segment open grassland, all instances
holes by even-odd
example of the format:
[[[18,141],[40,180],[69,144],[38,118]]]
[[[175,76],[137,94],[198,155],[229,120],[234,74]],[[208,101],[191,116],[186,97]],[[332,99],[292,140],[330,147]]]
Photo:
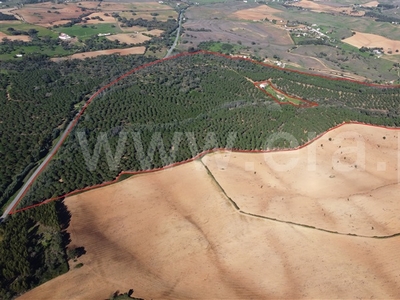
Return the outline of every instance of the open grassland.
[[[123,55],[140,54],[144,54],[144,53],[146,49],[143,45],[139,47],[135,47],[120,49],[113,49],[94,51],[89,52],[77,53],[67,57],[59,58],[55,58],[54,61],[60,60],[71,59],[81,59],[90,58],[102,55],[106,55],[115,54]]]
[[[24,31],[28,31],[30,29],[34,29],[38,31],[38,36],[41,37],[45,36],[49,36],[54,38],[58,36],[57,33],[54,32],[46,28],[39,26],[31,24],[23,23],[19,21],[15,21],[17,22],[8,22],[0,23],[0,32],[4,32],[3,33],[8,35],[10,33],[7,28],[12,28],[16,30]]]
[[[94,35],[101,34],[112,33],[110,34],[118,33],[122,32],[120,28],[114,24],[110,23],[103,23],[105,24],[100,24],[86,25],[86,27],[83,27],[83,25],[74,25],[71,27],[60,27],[55,29],[56,31],[60,32],[65,33],[71,36],[75,36],[82,39],[86,39]]]
[[[275,97],[276,101],[286,103],[291,103],[297,105],[299,105],[303,103],[304,102],[299,99],[297,99],[286,95],[273,88],[269,83],[264,89],[266,92],[274,97]]]
[[[361,234],[369,236],[394,234],[399,227],[399,207],[395,197],[397,178],[394,170],[397,163],[397,132],[354,125],[344,125],[300,151],[269,154],[244,154],[225,152],[209,155],[199,160],[159,172],[135,176],[113,185],[68,198],[65,202],[72,214],[69,230],[72,240],[70,247],[85,247],[87,253],[70,266],[83,262],[83,267],[71,271],[23,295],[20,299],[104,299],[117,290],[122,291],[133,289],[137,297],[170,299],[183,298],[212,299],[286,298],[299,299],[324,298],[327,294],[332,299],[355,298],[375,298],[396,299],[400,292],[397,268],[392,267],[400,263],[398,254],[398,237],[383,239],[350,236],[345,233]],[[351,153],[346,154],[346,161],[342,154],[354,145],[351,138],[343,139],[347,131],[364,138],[367,158],[365,171],[354,168],[354,158]],[[292,159],[299,159],[297,167],[290,171],[271,168],[272,159],[277,164],[286,165]],[[310,171],[307,162],[310,153],[316,153],[316,170]],[[342,235],[286,222],[300,223],[336,231],[344,230]],[[347,171],[337,172],[336,158]],[[386,171],[376,170],[378,163],[381,169],[386,161]],[[238,204],[239,211],[229,197]],[[264,217],[278,218],[279,222]],[[379,143],[382,154],[376,149]],[[244,212],[260,215],[254,217]]]
[[[33,45],[34,46],[22,46],[17,48],[9,53],[5,54],[0,54],[0,60],[12,59],[14,58],[16,54],[34,54],[32,53],[48,55],[50,57],[64,56],[72,53],[71,52],[71,51],[63,49],[63,47],[59,45],[53,48],[42,47]]]
[[[400,46],[400,40],[393,40],[379,35],[367,33],[360,32],[356,32],[354,35],[342,41],[358,48],[365,47],[371,48],[375,48],[375,47],[384,49],[385,54],[399,54]]]

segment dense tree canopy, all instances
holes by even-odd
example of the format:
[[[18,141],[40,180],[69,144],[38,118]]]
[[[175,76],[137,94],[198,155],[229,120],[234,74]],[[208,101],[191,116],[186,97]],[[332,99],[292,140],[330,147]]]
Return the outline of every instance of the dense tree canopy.
[[[82,188],[114,179],[121,170],[139,170],[160,167],[175,162],[186,160],[205,150],[217,147],[226,147],[229,138],[234,133],[235,141],[228,147],[238,149],[265,149],[268,137],[274,132],[287,132],[293,135],[299,144],[307,142],[309,132],[320,133],[342,122],[352,120],[393,126],[399,124],[397,99],[399,95],[399,88],[370,87],[347,81],[336,81],[268,67],[241,60],[234,60],[208,55],[191,55],[163,62],[139,71],[121,81],[98,97],[88,109],[87,114],[80,122],[46,172],[39,178],[21,205],[26,205]],[[250,82],[270,79],[274,85],[288,93],[317,102],[320,106],[313,108],[298,108],[288,105],[280,107]],[[295,146],[282,138],[272,145],[277,148],[286,148]],[[103,141],[109,142],[111,151],[108,155],[101,148],[97,158],[93,160],[96,147],[108,147]]]

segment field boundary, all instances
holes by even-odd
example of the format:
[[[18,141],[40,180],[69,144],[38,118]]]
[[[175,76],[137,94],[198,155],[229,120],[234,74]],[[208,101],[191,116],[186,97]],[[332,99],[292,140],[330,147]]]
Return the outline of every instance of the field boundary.
[[[54,201],[58,200],[84,192],[106,186],[116,182],[124,175],[135,175],[155,172],[177,166],[201,158],[207,154],[220,151],[228,151],[248,153],[263,153],[283,151],[294,151],[305,147],[332,130],[337,128],[346,124],[358,124],[370,126],[381,127],[394,130],[399,130],[400,128],[381,126],[357,122],[345,122],[335,126],[324,132],[302,145],[295,148],[263,150],[247,150],[235,149],[217,148],[201,152],[196,156],[184,161],[175,163],[159,168],[149,170],[133,171],[122,171],[114,180],[100,184],[73,191],[60,196],[51,198],[41,202],[19,209],[17,207],[37,178],[47,166],[78,122],[88,107],[95,98],[107,89],[111,87],[121,80],[140,70],[147,68],[162,62],[175,59],[181,57],[202,54],[217,56],[235,60],[243,60],[247,61],[271,68],[305,75],[318,77],[330,80],[343,81],[348,81],[363,85],[380,88],[395,88],[400,87],[400,85],[385,85],[363,82],[346,78],[340,78],[304,72],[302,71],[286,69],[248,58],[240,57],[234,57],[220,53],[202,50],[191,52],[183,52],[178,54],[153,61],[142,65],[131,70],[97,90],[87,101],[72,121],[63,135],[59,143],[57,148],[52,150],[52,154],[44,165],[41,166],[41,170],[34,176],[19,200],[15,203],[11,209],[10,214],[16,213]],[[298,105],[291,103],[289,104],[299,107]]]
[[[35,204],[17,210],[14,208],[10,214],[14,214],[20,212],[36,207],[46,204],[50,202],[59,200],[85,192],[111,185],[119,182],[122,177],[127,175],[131,176],[158,172],[175,167],[198,160],[209,154],[229,151],[233,153],[266,153],[287,152],[296,151],[306,147],[315,142],[328,133],[343,126],[353,124],[378,128],[382,128],[388,130],[400,131],[400,127],[390,127],[370,124],[354,121],[340,123],[333,127],[318,135],[304,144],[294,148],[282,148],[266,150],[249,150],[220,148],[216,148],[204,151],[189,159],[171,164],[163,167],[145,170],[135,171],[122,171],[114,180],[76,190],[56,197],[50,198],[39,203]],[[257,216],[260,217],[273,220],[272,218]],[[242,212],[250,215],[254,215],[244,212]]]
[[[276,102],[280,105],[291,105],[305,108],[314,107],[318,106],[319,105],[315,102],[310,101],[293,95],[290,95],[281,90],[280,90],[274,86],[272,82],[269,80],[265,80],[267,81],[255,82],[254,84],[255,86],[270,97]],[[278,99],[273,95],[260,86],[263,84],[268,84],[273,90],[286,96],[286,97],[295,99],[305,103],[306,104],[297,104],[287,101],[289,102],[283,102]]]

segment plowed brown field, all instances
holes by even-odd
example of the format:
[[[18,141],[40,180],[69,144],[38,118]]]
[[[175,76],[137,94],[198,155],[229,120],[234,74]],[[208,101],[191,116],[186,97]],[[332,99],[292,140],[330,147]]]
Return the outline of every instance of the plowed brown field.
[[[20,299],[104,299],[117,290],[124,292],[134,288],[136,297],[160,299],[251,299],[315,299],[398,298],[400,291],[398,246],[400,237],[381,239],[332,233],[295,224],[299,222],[335,230],[370,236],[393,234],[400,229],[398,197],[393,197],[396,192],[398,157],[398,132],[357,125],[346,125],[327,134],[302,150],[265,154],[244,154],[225,152],[209,155],[200,160],[158,172],[138,175],[119,183],[68,198],[65,202],[72,214],[69,230],[72,239],[71,246],[84,246],[87,252],[77,261],[84,264],[82,268],[75,269],[23,295]],[[355,162],[362,154],[362,145],[365,151],[365,170],[361,160]],[[283,170],[286,163],[293,163],[291,170]],[[227,195],[241,207],[238,211]],[[258,213],[261,217],[249,215],[243,212]],[[264,218],[272,216],[281,221],[276,221]],[[350,212],[355,222],[348,221]],[[359,147],[355,153],[351,147]]]

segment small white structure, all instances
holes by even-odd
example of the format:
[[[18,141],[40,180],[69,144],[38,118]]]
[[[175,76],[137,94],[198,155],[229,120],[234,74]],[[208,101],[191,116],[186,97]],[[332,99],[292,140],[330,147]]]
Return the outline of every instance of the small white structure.
[[[68,35],[64,33],[60,33],[59,38],[59,39],[64,40],[68,40],[72,38]]]
[[[19,58],[23,57],[23,55],[21,54],[16,54],[15,56]]]
[[[99,33],[98,35],[99,37],[104,36],[108,36],[112,34],[110,33]]]

